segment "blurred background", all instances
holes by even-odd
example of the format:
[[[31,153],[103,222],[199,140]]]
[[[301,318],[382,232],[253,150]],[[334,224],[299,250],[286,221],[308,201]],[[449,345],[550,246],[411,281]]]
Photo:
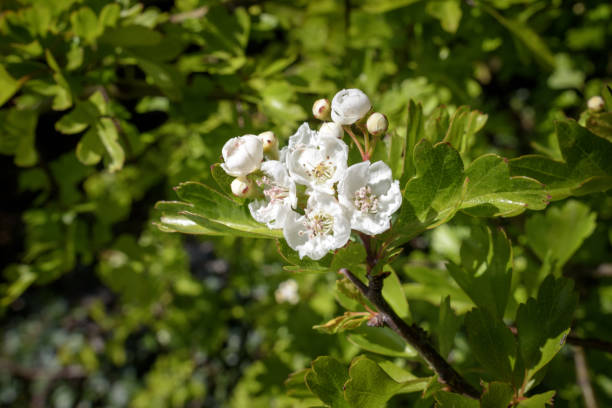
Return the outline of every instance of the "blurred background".
[[[339,309],[333,296],[334,274],[295,274],[285,271],[273,241],[185,236],[158,231],[156,201],[177,199],[172,187],[185,180],[211,182],[210,165],[220,160],[221,147],[229,137],[272,130],[283,144],[303,121],[311,121],[313,100],[332,97],[341,88],[358,87],[368,94],[376,110],[389,116],[390,130],[405,131],[408,100],[420,101],[428,115],[440,104],[452,109],[464,104],[490,115],[475,148],[478,153],[495,152],[507,157],[540,152],[559,156],[552,137],[554,120],[566,116],[578,119],[589,97],[599,94],[612,75],[612,4],[608,1],[514,0],[346,0],[342,1],[70,0],[3,0],[0,5],[0,248],[0,407],[295,407],[300,403],[285,394],[284,379],[320,355],[332,355],[346,362],[360,350],[343,336],[321,334],[310,328],[335,315]],[[610,260],[612,202],[603,193],[581,201],[580,205],[601,215],[564,271],[576,278],[581,300],[579,331],[586,335],[611,339],[612,285],[609,275],[583,274]],[[412,242],[395,266],[398,271],[411,262],[436,263],[456,254],[462,230],[451,225]],[[571,354],[557,356],[545,387],[558,390],[555,407],[579,407],[583,404]],[[587,352],[594,388],[602,406],[612,406],[612,362],[608,353]],[[412,279],[409,273],[400,273],[417,320],[435,314],[439,296]],[[538,257],[521,247],[527,214],[506,222],[515,248],[515,268],[526,275],[541,267]],[[410,406],[418,396],[406,395],[393,399],[389,406]],[[457,360],[466,348],[459,337]]]

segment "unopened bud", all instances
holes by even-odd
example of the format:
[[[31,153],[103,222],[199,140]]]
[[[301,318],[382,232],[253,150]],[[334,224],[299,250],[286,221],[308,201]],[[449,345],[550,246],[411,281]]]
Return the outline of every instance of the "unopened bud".
[[[312,110],[314,117],[321,120],[325,120],[329,119],[331,110],[331,106],[329,100],[325,99],[320,99],[314,102]]]
[[[377,135],[385,132],[388,128],[388,123],[387,119],[385,115],[378,112],[376,112],[369,116],[367,123],[367,129],[369,133],[373,135]]]
[[[587,105],[588,109],[595,112],[598,112],[604,109],[605,103],[604,99],[600,96],[593,96],[588,100]]]
[[[256,135],[244,135],[246,136],[236,137],[229,140],[223,145],[222,153],[224,161],[221,166],[226,173],[235,177],[244,177],[259,168],[263,159],[263,145]]]
[[[333,121],[342,125],[350,125],[362,119],[368,112],[371,108],[371,102],[365,93],[358,89],[343,89],[336,94],[332,100],[331,109],[332,109],[331,116]]]
[[[263,153],[274,159],[278,158],[278,141],[275,135],[272,131],[268,131],[261,133],[257,136],[263,145]]]
[[[248,198],[253,196],[255,191],[253,182],[245,178],[237,178],[232,181],[231,186],[231,190],[234,195],[238,197],[244,198]]]
[[[321,125],[318,133],[320,137],[331,137],[340,139],[343,137],[344,133],[343,129],[341,125],[334,122],[326,122]]]

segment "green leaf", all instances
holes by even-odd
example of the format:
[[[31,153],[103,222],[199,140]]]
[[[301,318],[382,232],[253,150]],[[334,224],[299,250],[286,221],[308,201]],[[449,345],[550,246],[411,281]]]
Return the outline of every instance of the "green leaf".
[[[437,336],[438,334],[438,342],[440,355],[445,358],[449,355],[454,343],[455,336],[462,323],[462,319],[455,314],[451,307],[450,300],[450,296],[446,296],[446,298],[441,302],[439,312]]]
[[[352,270],[366,261],[366,252],[362,243],[350,241],[347,245],[337,250],[334,255],[330,267],[331,271],[338,271],[342,268],[346,268]]]
[[[400,336],[390,329],[386,327],[367,327],[363,326],[347,335],[350,342],[363,349],[371,352],[392,357],[415,357],[417,354]]]
[[[404,189],[404,200],[397,220],[394,224],[392,232],[399,232],[408,237],[412,237],[427,229],[445,222],[453,216],[459,206],[463,176],[463,164],[457,151],[447,144],[442,143],[434,146],[426,139],[422,139],[416,146],[414,150],[414,161],[416,169],[416,175],[408,181]]]
[[[85,43],[89,44],[93,43],[102,32],[99,28],[98,24],[98,20],[95,13],[88,7],[83,7],[71,14],[70,19],[72,26],[73,34],[78,37],[82,38]]]
[[[442,28],[446,31],[453,34],[457,31],[462,15],[461,5],[460,0],[429,0],[426,5],[426,11],[433,17],[439,20]]]
[[[52,107],[55,110],[64,110],[70,108],[72,105],[72,95],[70,87],[53,55],[49,49],[45,50],[45,55],[47,63],[54,73],[53,77],[57,84],[53,89],[55,96],[53,100]]]
[[[424,125],[424,130],[426,139],[433,143],[441,142],[447,133],[449,126],[450,121],[449,114],[447,110],[444,106],[437,106],[434,110],[429,116]]]
[[[612,142],[612,112],[603,112],[605,113],[592,114],[587,118],[586,125],[587,129],[597,136],[604,138],[611,142]]]
[[[170,98],[176,100],[182,98],[183,79],[179,71],[170,65],[138,57],[136,59],[138,66],[147,74],[147,81],[155,85]]]
[[[475,134],[483,128],[489,116],[476,110],[471,111],[468,106],[461,106],[456,110],[451,119],[444,141],[451,144],[455,149],[459,151],[462,156],[466,155],[470,147],[475,143]]]
[[[365,0],[362,7],[364,11],[374,14],[383,13],[405,7],[414,3],[416,3],[423,0]]]
[[[72,110],[63,116],[60,120],[56,122],[55,127],[59,132],[66,134],[74,134],[82,132],[89,126],[94,123],[100,114],[95,105],[88,101],[83,102],[77,102]]]
[[[146,46],[153,46],[158,44],[162,39],[162,35],[158,32],[146,27],[139,25],[128,25],[107,29],[100,38],[100,42],[107,43],[116,46],[123,47]]]
[[[241,206],[218,191],[206,185],[195,182],[184,182],[175,188],[178,195],[183,201],[192,205],[191,209],[182,211],[175,215],[181,215],[194,222],[208,228],[208,226],[217,224],[226,228],[218,227],[225,235],[256,237],[278,238],[282,236],[282,231],[278,230],[270,230],[263,224],[257,223],[252,217],[245,206]],[[165,215],[171,215],[169,212]]]
[[[101,160],[104,153],[104,147],[95,128],[90,128],[80,140],[76,147],[76,155],[80,162],[86,165],[95,165]]]
[[[305,378],[306,384],[312,393],[316,395],[326,404],[333,408],[351,407],[344,398],[343,388],[345,383],[349,378],[349,373],[344,365],[334,358],[325,356],[321,356],[311,363],[312,369],[306,373]]]
[[[121,146],[118,141],[119,135],[116,126],[112,119],[108,118],[101,118],[96,124],[95,128],[98,136],[107,153],[110,157],[110,162],[108,166],[109,171],[114,172],[120,170],[123,166],[125,158],[125,154]]]
[[[156,203],[155,209],[161,212],[159,222],[154,224],[160,229],[165,232],[178,232],[190,234],[212,235],[213,236],[230,235],[230,230],[222,225],[203,219],[198,220],[199,223],[181,214],[186,212],[193,211],[193,205],[177,201],[161,201]]]
[[[476,359],[492,379],[496,379],[508,382],[512,381],[513,363],[516,358],[517,345],[514,337],[509,328],[505,325],[501,319],[496,319],[484,310],[477,308],[466,314],[465,321],[466,330],[468,337],[468,343],[473,354]]]
[[[525,47],[531,51],[537,61],[546,67],[551,68],[555,66],[555,57],[540,36],[526,25],[519,21],[508,19],[504,17],[491,7],[483,4],[479,4],[483,9],[497,20],[501,24],[507,28]]]
[[[6,70],[2,64],[0,64],[0,107],[11,98],[20,88],[24,81],[14,79]]]
[[[392,269],[390,265],[386,265],[382,268],[384,272],[389,272],[390,274],[385,280],[382,292],[383,296],[392,308],[400,317],[405,319],[409,317],[409,306],[397,273]]]
[[[349,330],[352,330],[357,328],[370,319],[370,316],[361,314],[356,314],[353,312],[345,312],[344,314],[333,319],[325,323],[318,325],[313,326],[313,330],[314,329],[327,334],[333,334]]]
[[[539,155],[529,155],[510,160],[511,171],[513,175],[522,175],[534,178],[545,184],[551,200],[556,201],[573,195],[578,196],[598,192],[606,191],[612,187],[612,161],[608,159],[612,156],[612,143],[593,134],[573,120],[565,120],[556,123],[556,134],[563,159],[563,162]]]
[[[492,229],[486,226],[476,226],[472,228],[471,239],[464,241],[461,248],[461,266],[451,263],[447,264],[447,268],[453,278],[463,290],[474,302],[478,306],[486,310],[497,319],[502,319],[509,299],[512,277],[512,252],[510,243],[502,229]]]
[[[555,391],[548,391],[548,392],[540,394],[535,395],[521,401],[516,407],[519,408],[544,408],[548,405],[552,406],[553,402],[553,398],[555,395]]]
[[[475,159],[466,170],[466,184],[461,209],[470,215],[487,217],[492,216],[515,216],[523,212],[527,209],[536,210],[544,209],[548,203],[548,196],[543,184],[535,179],[523,176],[510,176],[510,169],[508,165],[508,161],[494,154],[488,154]]]
[[[596,214],[590,211],[588,206],[576,200],[568,200],[560,207],[553,207],[548,209],[545,214],[534,214],[527,221],[525,225],[527,244],[543,262],[549,256],[549,262],[554,262],[557,268],[561,268],[571,257],[582,244],[586,238],[592,234],[596,226]]]
[[[0,154],[14,155],[14,162],[17,166],[24,167],[34,166],[38,159],[38,154],[35,148],[35,132],[38,119],[37,112],[30,110],[21,110],[13,108],[5,111],[0,111]]]
[[[526,303],[519,306],[516,319],[519,347],[524,366],[528,371],[528,380],[543,366],[548,363],[562,346],[564,333],[571,325],[572,317],[578,301],[578,296],[573,290],[573,281],[563,278],[557,279],[549,275],[543,282],[539,289],[537,299],[530,298]],[[543,346],[553,347],[552,351],[548,349],[543,352]],[[546,344],[550,339],[554,340],[552,344]]]
[[[481,397],[480,408],[507,408],[510,404],[514,395],[514,391],[511,384],[498,382],[491,382],[486,387]]]
[[[411,99],[408,106],[408,119],[405,139],[396,135],[395,139],[400,138],[400,141],[392,139],[390,150],[390,163],[397,163],[400,165],[394,173],[394,178],[401,180],[399,185],[404,185],[410,178],[414,176],[416,172],[414,158],[414,153],[417,142],[424,137],[422,105],[420,103],[416,103]]]
[[[434,395],[436,402],[436,408],[479,408],[479,404],[477,400],[459,394],[443,391],[437,391]]]
[[[344,385],[346,401],[348,401],[350,407],[357,408],[372,408],[385,407],[388,400],[394,395],[401,392],[405,387],[411,387],[411,391],[417,391],[424,388],[428,379],[409,380],[404,383],[400,383],[392,379],[378,364],[364,356],[359,356],[353,360],[349,369],[349,379]]]
[[[119,4],[115,3],[111,3],[104,6],[100,12],[97,24],[98,24],[98,32],[103,33],[106,27],[114,27],[120,16],[121,8]]]

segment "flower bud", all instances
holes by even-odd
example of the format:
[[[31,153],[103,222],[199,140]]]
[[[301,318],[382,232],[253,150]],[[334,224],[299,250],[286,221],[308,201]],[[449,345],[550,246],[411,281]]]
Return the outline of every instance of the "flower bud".
[[[257,136],[262,143],[263,147],[263,153],[274,159],[278,158],[278,141],[275,135],[272,131],[268,131],[261,133]]]
[[[331,137],[335,138],[342,139],[343,135],[344,135],[344,131],[341,125],[337,123],[333,122],[326,122],[321,125],[318,133],[320,137]]]
[[[255,190],[253,182],[245,178],[237,178],[232,181],[231,186],[231,190],[234,195],[238,197],[244,198],[248,198],[254,196],[254,192]]]
[[[360,89],[343,89],[334,96],[331,106],[331,116],[333,121],[342,125],[349,125],[354,123],[364,117],[371,108],[371,103],[367,96]]]
[[[600,96],[593,96],[588,100],[587,105],[588,109],[595,112],[598,112],[604,109],[605,103],[604,99]]]
[[[325,99],[320,99],[315,101],[313,105],[312,111],[315,118],[322,120],[328,119],[330,114],[331,108],[329,100]]]
[[[373,135],[377,135],[385,132],[388,128],[388,123],[387,119],[385,115],[378,112],[376,112],[369,116],[367,123],[367,129],[369,133]]]
[[[224,161],[221,166],[226,173],[235,177],[244,177],[259,168],[263,159],[263,143],[256,135],[245,135],[240,137],[236,137],[228,140],[222,148],[222,153]]]

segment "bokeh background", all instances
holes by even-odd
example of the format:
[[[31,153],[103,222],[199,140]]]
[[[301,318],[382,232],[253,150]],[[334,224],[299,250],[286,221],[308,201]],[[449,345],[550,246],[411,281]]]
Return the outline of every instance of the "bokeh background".
[[[612,5],[609,1],[531,0],[346,0],[342,1],[70,0],[3,0],[0,4],[0,271],[0,407],[300,407],[298,400],[285,395],[284,379],[320,355],[332,355],[346,362],[360,350],[343,336],[330,336],[311,329],[339,311],[333,296],[334,274],[298,275],[285,271],[273,241],[183,236],[158,231],[156,201],[176,199],[172,187],[187,179],[212,183],[209,166],[219,160],[221,147],[228,138],[272,129],[283,143],[304,120],[313,122],[310,111],[314,99],[332,97],[340,88],[357,87],[367,92],[376,109],[389,117],[391,130],[403,131],[409,99],[421,102],[427,115],[438,106],[468,105],[490,115],[475,148],[477,152],[496,152],[506,157],[535,152],[554,153],[553,124],[556,117],[580,117],[590,96],[598,95],[612,76]],[[564,271],[575,277],[582,299],[579,315],[582,334],[611,339],[612,283],[608,273],[585,274],[610,261],[612,204],[608,196],[596,195],[581,203],[600,217]],[[452,256],[458,237],[452,226],[411,242],[396,269],[409,262],[433,263]],[[579,407],[583,404],[571,354],[561,354],[554,361],[544,386],[558,390],[556,407]],[[612,361],[608,354],[589,350],[587,357],[597,398],[603,407],[612,405]],[[435,314],[439,296],[404,273],[402,277],[417,319]],[[536,256],[517,247],[515,268],[526,274],[541,267]],[[520,245],[526,215],[507,223],[514,243]],[[418,396],[405,395],[392,400],[390,406],[411,406]],[[458,359],[467,347],[457,339]]]

